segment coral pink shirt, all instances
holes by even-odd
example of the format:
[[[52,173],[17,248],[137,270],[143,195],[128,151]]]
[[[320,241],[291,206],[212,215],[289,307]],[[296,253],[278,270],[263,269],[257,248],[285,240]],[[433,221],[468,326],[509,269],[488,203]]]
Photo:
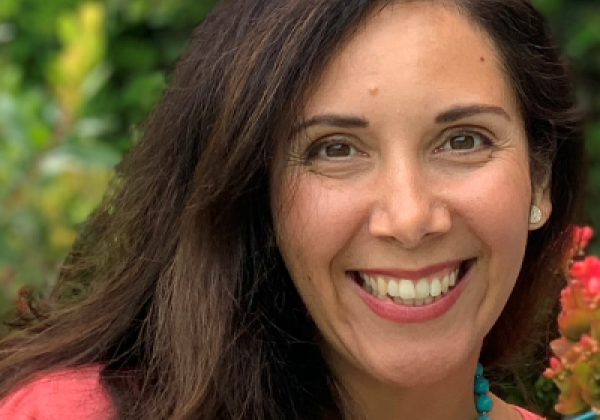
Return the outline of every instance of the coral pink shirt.
[[[115,415],[110,395],[99,382],[100,366],[88,366],[50,374],[32,382],[0,401],[0,419],[5,420],[113,420]]]
[[[544,420],[543,418],[520,407],[514,406],[513,406],[520,414],[522,416],[523,420]]]
[[[89,366],[50,374],[27,385],[0,402],[0,420],[113,420],[116,413],[112,404],[110,396],[99,382],[100,366]],[[524,420],[543,420],[542,418],[519,407],[515,407]]]

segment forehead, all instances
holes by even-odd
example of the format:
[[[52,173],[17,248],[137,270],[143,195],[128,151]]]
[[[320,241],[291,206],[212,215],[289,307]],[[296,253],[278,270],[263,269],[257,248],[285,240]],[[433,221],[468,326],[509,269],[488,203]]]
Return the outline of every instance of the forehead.
[[[369,108],[369,99],[391,99],[386,103],[400,113],[433,112],[460,103],[485,103],[502,106],[515,112],[514,94],[502,69],[498,55],[492,43],[470,18],[458,12],[454,6],[424,1],[396,3],[374,13],[358,29],[355,34],[330,62],[319,82],[309,96],[304,116],[309,117],[314,114],[359,105]]]

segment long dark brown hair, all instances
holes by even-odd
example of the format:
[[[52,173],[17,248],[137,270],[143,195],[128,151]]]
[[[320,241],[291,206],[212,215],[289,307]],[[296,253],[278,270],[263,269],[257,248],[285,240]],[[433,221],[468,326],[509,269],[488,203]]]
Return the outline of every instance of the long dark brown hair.
[[[195,29],[189,51],[179,60],[169,87],[145,124],[142,137],[121,164],[101,206],[90,216],[64,265],[54,293],[21,315],[20,329],[0,342],[0,397],[39,374],[80,365],[101,364],[101,382],[113,395],[120,419],[301,420],[347,417],[342,388],[332,375],[316,344],[316,331],[274,244],[269,185],[274,153],[301,114],[305,98],[317,81],[324,67],[374,9],[393,1],[373,0],[225,0]],[[520,106],[529,136],[532,180],[535,185],[550,174],[553,212],[546,226],[530,234],[523,268],[506,308],[485,341],[481,360],[491,366],[511,360],[536,339],[539,307],[556,298],[558,274],[571,238],[567,231],[578,206],[581,189],[582,139],[570,81],[562,60],[539,13],[525,0],[447,0],[493,40]]]

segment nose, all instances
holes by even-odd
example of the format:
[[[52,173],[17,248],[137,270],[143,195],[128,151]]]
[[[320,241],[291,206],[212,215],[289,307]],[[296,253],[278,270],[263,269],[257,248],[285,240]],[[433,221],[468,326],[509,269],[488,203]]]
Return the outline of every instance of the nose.
[[[374,236],[386,239],[393,239],[407,249],[418,247],[424,239],[441,235],[450,230],[452,223],[450,210],[443,197],[439,192],[440,186],[416,165],[401,167],[396,166],[389,170],[383,171],[374,189],[376,198],[374,201],[369,221],[369,231]]]

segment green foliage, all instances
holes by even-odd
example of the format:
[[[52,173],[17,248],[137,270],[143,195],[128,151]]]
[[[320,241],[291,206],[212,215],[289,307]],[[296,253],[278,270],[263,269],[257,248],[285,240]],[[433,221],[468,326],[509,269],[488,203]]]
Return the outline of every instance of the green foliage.
[[[182,0],[51,0],[1,0],[0,6],[0,150],[0,313],[7,312],[23,284],[46,290],[55,279],[58,267],[76,236],[77,227],[99,202],[108,184],[114,166],[131,145],[136,127],[153,106],[166,84],[166,77],[175,60],[186,47],[192,28],[214,6],[215,0],[202,0],[190,3]]]
[[[507,378],[495,384],[494,392],[508,403],[527,408],[542,415],[544,419],[553,420],[561,418],[554,409],[557,398],[557,393],[556,388],[551,379],[539,375],[539,371],[544,367],[537,363],[531,367],[527,366],[520,372],[514,372],[512,378]]]
[[[579,100],[588,118],[586,130],[587,149],[589,161],[589,186],[586,204],[587,222],[597,230],[600,226],[600,4],[595,0],[534,0],[535,4],[545,13],[557,35],[560,42],[564,47],[565,54],[571,60],[578,87]],[[600,241],[596,240],[590,245],[589,254],[600,255]]]

